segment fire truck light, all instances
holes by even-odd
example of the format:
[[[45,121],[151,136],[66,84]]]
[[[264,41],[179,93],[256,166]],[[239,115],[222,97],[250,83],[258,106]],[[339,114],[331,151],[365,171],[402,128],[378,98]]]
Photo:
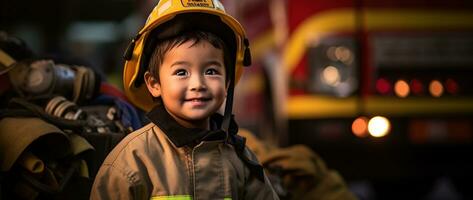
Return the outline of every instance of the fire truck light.
[[[379,93],[384,95],[389,93],[391,90],[391,86],[388,80],[384,79],[385,78],[381,78],[376,81],[376,88]]]
[[[368,123],[368,130],[371,136],[376,137],[382,137],[388,134],[390,130],[391,126],[389,121],[387,118],[380,116],[374,116],[376,117],[371,118]]]
[[[443,86],[440,81],[436,80],[432,80],[429,85],[429,90],[432,96],[436,97],[440,97],[443,93],[444,89]]]
[[[449,78],[448,80],[447,78],[445,85],[446,83],[446,90],[451,94],[456,94],[458,91],[458,87],[459,87],[457,82],[453,79]]]
[[[350,49],[346,47],[342,46],[340,46],[335,49],[335,57],[339,60],[346,64],[350,65],[353,61],[353,55]]]
[[[332,46],[327,49],[326,54],[329,59],[333,61],[340,61],[348,65],[350,65],[352,64],[354,59],[353,52],[348,48],[344,46]]]
[[[332,46],[328,48],[326,52],[327,57],[331,60],[333,61],[337,61],[337,59],[335,55],[335,53],[336,47],[334,46]]]
[[[408,96],[409,95],[410,89],[408,83],[404,80],[397,80],[394,86],[394,90],[397,96],[398,96],[403,98]]]
[[[352,124],[352,130],[353,134],[359,137],[364,137],[368,136],[368,118],[363,116],[362,116],[355,119]]]
[[[413,79],[412,81],[411,79],[410,85],[413,93],[417,95],[418,95],[423,93],[423,85],[421,81],[417,79]]]
[[[326,66],[321,75],[322,77],[323,82],[328,85],[335,87],[336,86],[340,83],[340,76],[339,72],[337,68],[333,66]]]

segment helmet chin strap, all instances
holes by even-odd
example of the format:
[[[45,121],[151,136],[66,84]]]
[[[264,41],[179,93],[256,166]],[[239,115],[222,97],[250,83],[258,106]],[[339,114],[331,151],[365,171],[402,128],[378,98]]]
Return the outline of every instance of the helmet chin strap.
[[[223,120],[221,127],[221,130],[225,132],[226,134],[227,139],[228,139],[229,133],[229,128],[232,117],[232,109],[233,105],[234,89],[235,86],[234,81],[235,83],[234,67],[233,67],[228,71],[231,71],[230,74],[229,86],[228,87],[227,96],[225,106]]]
[[[226,137],[228,140],[229,134],[229,130],[230,124],[232,117],[232,112],[233,102],[235,83],[236,79],[235,78],[235,67],[230,67],[229,70],[229,84],[228,88],[226,101],[224,114],[223,121],[220,129],[226,133]],[[249,42],[247,38],[244,38],[244,44],[245,48],[243,60],[243,64],[246,68],[247,67],[251,65],[251,55],[249,46]]]
[[[225,142],[228,142],[233,145],[238,156],[245,164],[250,170],[250,173],[254,174],[257,179],[264,183],[265,182],[263,168],[258,162],[252,160],[247,156],[245,154],[245,148],[246,138],[235,135],[230,135],[229,128],[232,117],[232,108],[234,93],[234,87],[235,77],[233,72],[235,71],[233,66],[232,73],[230,73],[230,77],[231,76],[227,93],[227,97],[226,101],[223,121],[221,126],[221,130],[225,132]]]

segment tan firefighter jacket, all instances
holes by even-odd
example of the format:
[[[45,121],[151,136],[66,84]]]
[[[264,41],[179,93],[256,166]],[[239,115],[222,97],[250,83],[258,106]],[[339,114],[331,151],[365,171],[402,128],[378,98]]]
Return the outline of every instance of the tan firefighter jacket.
[[[256,176],[254,168],[246,162],[241,155],[246,156],[247,161],[256,162],[254,154],[245,147],[241,150],[242,154],[238,155],[236,145],[226,142],[224,132],[217,131],[209,136],[208,132],[200,129],[190,129],[180,126],[165,110],[163,106],[158,106],[148,113],[148,118],[153,122],[127,136],[117,145],[107,157],[101,167],[95,179],[91,193],[91,199],[159,199],[174,200],[194,199],[279,199],[261,168],[261,177]],[[219,124],[219,119],[213,116],[212,120]],[[233,123],[233,130],[237,125]]]

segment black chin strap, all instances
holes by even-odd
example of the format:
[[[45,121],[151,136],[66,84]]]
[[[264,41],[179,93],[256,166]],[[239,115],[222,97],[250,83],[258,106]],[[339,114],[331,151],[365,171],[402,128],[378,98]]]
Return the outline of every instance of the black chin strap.
[[[232,114],[233,100],[234,94],[235,80],[236,82],[235,75],[235,66],[231,67],[230,67],[228,72],[229,74],[229,83],[225,107],[224,116],[223,122],[221,126],[221,130],[223,130],[227,135],[227,140],[228,138],[228,134],[231,118],[232,120]],[[246,38],[244,38],[244,44],[245,48],[243,62],[243,66],[247,67],[251,65],[251,55],[249,45],[249,40]]]
[[[233,98],[234,96],[234,81],[232,78],[229,83],[229,87],[227,93],[226,101],[225,105],[225,109],[224,113],[223,120],[221,127],[221,130],[225,132],[227,135],[226,137],[228,138],[230,124],[232,117]]]

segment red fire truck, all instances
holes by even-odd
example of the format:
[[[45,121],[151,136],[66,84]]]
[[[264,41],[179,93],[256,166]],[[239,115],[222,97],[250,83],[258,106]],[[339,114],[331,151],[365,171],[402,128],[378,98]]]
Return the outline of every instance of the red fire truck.
[[[473,2],[465,0],[436,1],[410,0],[342,0],[338,1],[320,0],[299,0],[295,1],[277,0],[261,0],[241,5],[239,15],[245,26],[249,29],[252,49],[256,54],[256,66],[242,79],[243,99],[237,102],[239,120],[259,130],[272,127],[271,132],[261,135],[269,140],[285,144],[307,144],[324,158],[330,166],[340,171],[348,181],[369,180],[380,191],[396,188],[402,191],[430,191],[436,181],[445,177],[461,195],[471,197],[469,180],[473,177],[473,165],[471,157],[473,144]],[[278,116],[272,120],[259,120],[264,110],[269,111],[265,116]],[[276,122],[269,127],[268,122]]]

